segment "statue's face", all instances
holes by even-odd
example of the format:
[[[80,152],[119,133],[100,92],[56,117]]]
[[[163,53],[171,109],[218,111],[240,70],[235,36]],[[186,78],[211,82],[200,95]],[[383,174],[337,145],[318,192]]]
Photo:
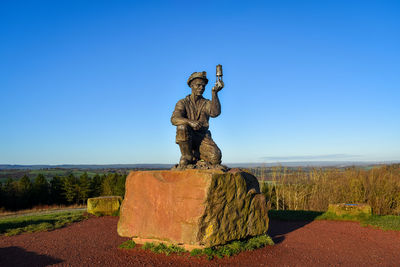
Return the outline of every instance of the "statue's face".
[[[190,83],[190,87],[192,88],[192,94],[196,96],[202,96],[202,93],[203,95],[205,89],[206,83],[203,79],[197,78]]]

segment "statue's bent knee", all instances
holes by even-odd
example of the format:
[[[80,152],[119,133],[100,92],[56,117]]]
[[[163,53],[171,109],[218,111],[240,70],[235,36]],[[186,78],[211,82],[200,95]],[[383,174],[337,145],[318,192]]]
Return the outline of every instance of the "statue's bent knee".
[[[191,140],[191,136],[189,130],[189,126],[187,125],[179,125],[177,126],[176,137],[176,143],[185,142],[190,141]]]
[[[210,163],[214,165],[221,164],[222,154],[220,149],[215,145],[213,148],[213,151],[210,156]]]
[[[200,157],[204,160],[212,164],[213,165],[221,164],[222,155],[221,151],[216,144],[212,141],[213,142],[209,142],[205,141],[207,142],[203,142],[200,147]]]

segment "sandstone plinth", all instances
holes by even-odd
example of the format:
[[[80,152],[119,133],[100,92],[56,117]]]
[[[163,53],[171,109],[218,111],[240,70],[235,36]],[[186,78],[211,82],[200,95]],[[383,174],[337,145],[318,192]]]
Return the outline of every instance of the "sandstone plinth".
[[[118,233],[125,237],[134,237],[136,241],[154,240],[187,245],[187,248],[194,247],[207,247],[222,244],[234,240],[266,233],[268,228],[268,218],[265,197],[260,193],[258,180],[252,175],[242,171],[225,172],[212,170],[187,170],[183,171],[141,171],[131,172],[126,181],[126,188],[125,197],[121,207],[120,218],[118,225]]]

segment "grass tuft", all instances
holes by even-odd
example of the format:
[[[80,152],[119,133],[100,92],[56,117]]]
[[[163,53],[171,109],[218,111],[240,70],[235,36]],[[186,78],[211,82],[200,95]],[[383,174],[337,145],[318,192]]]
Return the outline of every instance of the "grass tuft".
[[[193,256],[198,256],[198,257],[202,255],[203,251],[202,249],[192,249],[194,250],[190,251],[190,255]]]
[[[260,235],[262,236],[255,237],[248,240],[245,245],[245,250],[252,250],[257,249],[263,247],[267,245],[274,245],[274,243],[271,238],[267,235]]]
[[[119,248],[124,249],[131,249],[135,248],[136,244],[133,240],[129,240],[127,241],[126,241],[119,245]]]
[[[210,260],[216,257],[218,258],[229,257],[238,254],[243,251],[248,251],[253,250],[270,245],[275,245],[271,238],[267,235],[260,235],[260,236],[249,238],[250,239],[240,241],[240,240],[233,241],[227,244],[219,246],[209,248],[192,250],[191,256],[196,256],[198,257],[204,255]]]
[[[173,245],[167,245],[163,243],[156,244],[147,242],[142,246],[142,249],[151,251],[158,254],[162,254],[169,255],[173,253],[178,254],[180,254],[188,251],[178,246],[171,244]]]

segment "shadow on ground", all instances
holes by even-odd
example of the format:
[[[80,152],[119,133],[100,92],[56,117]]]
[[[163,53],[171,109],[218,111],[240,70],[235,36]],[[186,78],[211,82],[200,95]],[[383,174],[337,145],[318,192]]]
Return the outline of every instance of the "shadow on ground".
[[[276,244],[280,243],[285,239],[285,235],[302,227],[310,223],[317,217],[323,214],[322,212],[306,211],[292,211],[270,210],[269,213],[270,220],[269,225],[268,234],[273,240]]]
[[[9,246],[11,247],[0,248],[0,266],[12,266],[16,267],[29,266],[29,267],[34,266],[47,266],[63,262],[63,260],[51,257],[45,255],[41,255],[34,252],[27,251],[22,248],[14,246]]]
[[[275,244],[281,243],[285,238],[285,235],[302,227],[313,221],[286,221],[270,220],[269,224],[268,235],[271,237]]]

